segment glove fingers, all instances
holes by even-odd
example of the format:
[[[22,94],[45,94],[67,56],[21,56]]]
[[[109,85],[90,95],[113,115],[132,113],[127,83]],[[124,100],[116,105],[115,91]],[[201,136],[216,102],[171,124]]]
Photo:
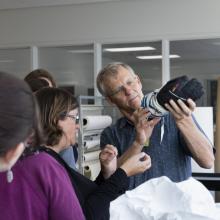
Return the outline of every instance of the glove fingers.
[[[187,76],[183,76],[176,78],[169,81],[158,91],[160,92],[156,91],[154,93],[154,99],[150,99],[152,100],[147,103],[150,105],[146,106],[146,107],[154,109],[155,111],[160,110],[162,113],[164,109],[169,111],[170,110],[166,108],[165,104],[170,102],[171,98],[176,104],[178,107],[178,103],[177,100],[181,100],[189,107],[190,107],[187,101],[187,99],[191,98],[194,101],[198,100],[204,93],[204,90],[202,85],[198,80],[194,79],[189,80]],[[142,102],[142,106],[144,106],[143,104]]]
[[[186,76],[182,76],[177,78],[176,78],[169,81],[162,87],[160,91],[161,93],[165,93],[170,90],[172,91],[177,90],[181,90],[183,87],[188,81],[188,77]]]
[[[179,99],[180,99],[187,105],[189,104],[185,101],[189,98],[190,98],[194,101],[198,100],[204,93],[203,87],[201,83],[197,80],[195,79],[188,80],[188,78],[187,76],[183,76],[174,79],[168,82],[159,92],[157,96],[158,103],[166,109],[165,105],[164,104],[169,102],[172,98],[175,102]]]
[[[183,88],[181,91],[184,95],[185,98],[190,98],[194,100],[195,101],[201,97],[204,93],[204,91],[203,87],[201,83],[195,79],[191,79]]]

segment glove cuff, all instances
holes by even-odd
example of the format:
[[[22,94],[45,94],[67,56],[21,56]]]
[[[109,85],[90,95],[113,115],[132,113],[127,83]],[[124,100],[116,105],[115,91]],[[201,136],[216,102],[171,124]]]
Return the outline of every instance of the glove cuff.
[[[150,114],[149,118],[159,117],[162,117],[167,114],[168,114],[168,111],[158,103],[157,99],[157,95],[159,91],[159,89],[156,90],[144,96],[144,98],[142,100],[141,106],[144,108],[148,108],[149,112],[150,110],[151,116]]]

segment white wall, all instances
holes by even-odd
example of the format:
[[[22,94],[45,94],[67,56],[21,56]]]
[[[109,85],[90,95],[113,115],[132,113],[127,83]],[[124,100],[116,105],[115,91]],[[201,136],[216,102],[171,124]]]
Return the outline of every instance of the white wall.
[[[194,112],[194,115],[201,128],[202,128],[204,132],[212,144],[214,144],[214,138],[213,133],[214,135],[213,128],[213,108],[211,107],[197,107]],[[214,167],[210,169],[204,169],[200,167],[199,166],[192,158],[192,172],[214,173]]]
[[[103,3],[85,4],[68,6],[44,7],[24,9],[6,10],[0,11],[0,28],[1,32],[0,43],[0,47],[7,46],[47,45],[60,44],[69,44],[97,42],[118,42],[146,40],[153,40],[165,38],[168,39],[176,39],[214,37],[220,37],[220,15],[219,11],[220,5],[220,0],[149,0],[137,0],[135,1],[125,1]]]

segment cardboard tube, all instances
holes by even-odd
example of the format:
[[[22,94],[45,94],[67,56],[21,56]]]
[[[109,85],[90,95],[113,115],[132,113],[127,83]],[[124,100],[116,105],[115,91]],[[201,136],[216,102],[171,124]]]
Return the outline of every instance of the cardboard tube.
[[[88,178],[89,179],[91,179],[91,170],[89,166],[84,166],[84,176]]]

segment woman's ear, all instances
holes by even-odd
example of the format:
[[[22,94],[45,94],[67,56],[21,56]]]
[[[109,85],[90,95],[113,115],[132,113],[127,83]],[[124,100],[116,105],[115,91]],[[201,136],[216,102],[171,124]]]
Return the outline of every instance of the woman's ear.
[[[21,155],[23,152],[25,147],[23,142],[21,143],[19,143],[16,147],[9,150],[4,156],[0,157],[0,171],[6,171],[10,169],[11,169],[12,166],[16,163],[18,159]]]

